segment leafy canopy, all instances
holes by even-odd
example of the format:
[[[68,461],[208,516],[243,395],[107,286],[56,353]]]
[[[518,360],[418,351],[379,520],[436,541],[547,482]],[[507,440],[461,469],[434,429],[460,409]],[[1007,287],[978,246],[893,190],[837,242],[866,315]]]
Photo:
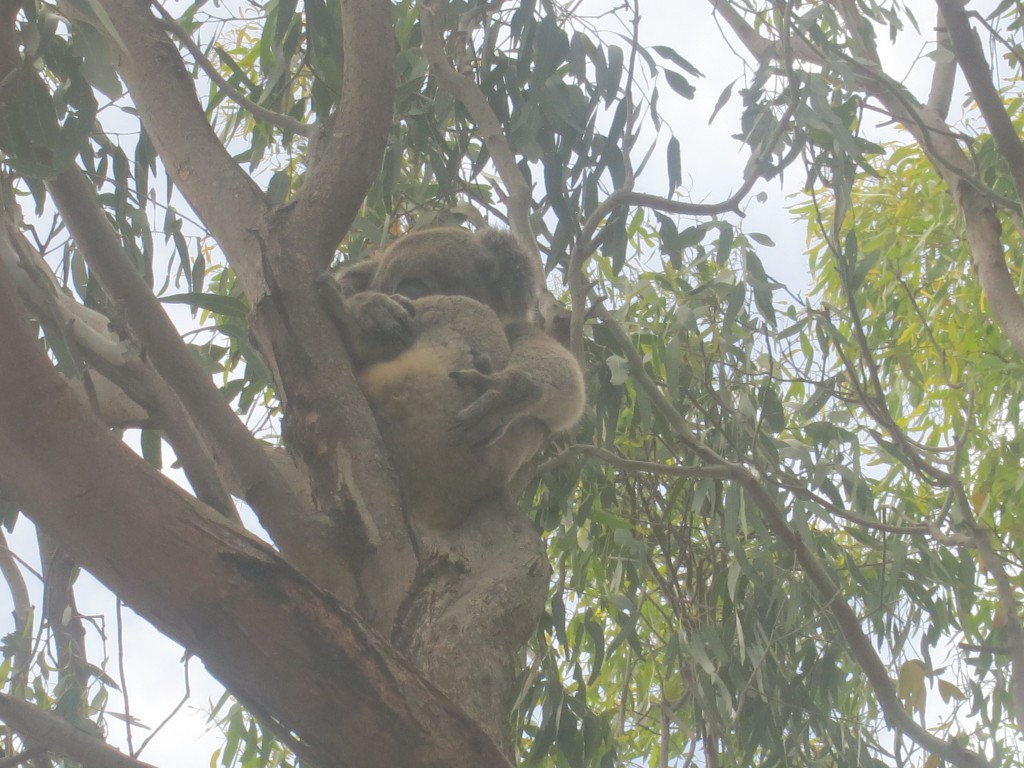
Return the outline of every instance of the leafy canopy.
[[[516,225],[515,176],[529,189],[528,218],[557,291],[568,281],[577,318],[590,311],[582,338],[591,407],[578,430],[555,441],[524,502],[547,536],[554,572],[548,610],[527,654],[517,708],[522,764],[542,766],[681,765],[938,765],[936,753],[895,725],[887,694],[864,664],[872,657],[888,674],[899,708],[930,733],[1011,767],[1023,759],[1012,690],[1024,684],[1007,660],[1021,612],[1021,359],[991,320],[956,204],[926,150],[902,133],[883,146],[871,126],[870,92],[903,89],[887,74],[868,86],[856,35],[887,32],[896,46],[908,45],[918,21],[901,4],[862,2],[852,28],[840,4],[772,5],[751,15],[741,3],[719,5],[789,53],[778,58],[697,61],[689,52],[636,39],[632,3],[602,14],[589,4],[451,2],[435,12],[448,44],[446,60],[482,97],[483,108],[459,95],[437,73],[421,3],[393,2],[397,76],[395,116],[379,176],[341,249],[341,259],[358,260],[414,226],[453,222]],[[113,313],[102,287],[56,223],[41,236],[49,212],[42,180],[74,162],[86,169],[135,264],[167,305],[186,305],[202,327],[189,342],[228,398],[272,439],[278,404],[269,373],[248,338],[246,303],[209,234],[184,210],[116,78],[109,24],[94,2],[64,6],[24,3],[18,25],[28,66],[5,85],[0,144],[15,190],[34,202],[38,242],[64,286],[86,305]],[[210,118],[230,150],[279,204],[290,200],[321,137],[307,127],[330,114],[342,86],[340,6],[336,0],[273,0],[229,10],[200,2],[175,11],[192,62],[200,54],[215,72],[192,67]],[[750,151],[742,193],[787,167],[806,182],[791,209],[807,232],[812,287],[805,297],[791,293],[765,271],[772,240],[743,226],[740,199],[701,207],[682,195],[684,125],[664,123],[658,111],[667,100],[692,99],[704,68],[736,66],[736,77],[706,119],[726,120],[725,105],[739,103],[739,124],[726,126]],[[238,706],[223,700],[217,710],[228,737],[220,758],[224,765],[292,765],[294,759]],[[973,135],[979,182],[1001,198],[1017,199],[1002,156],[971,106],[961,128]],[[43,707],[60,701],[63,692],[42,656],[22,692]],[[1020,286],[1021,214],[1003,210],[1003,235],[1010,272]],[[109,678],[96,674],[82,718],[109,724]],[[1007,2],[987,19],[1011,41],[1019,39],[1019,9]],[[1011,78],[1003,102],[1019,130],[1021,99]],[[45,338],[60,366],[75,366],[59,337],[47,330]],[[3,646],[8,681],[23,641],[15,632]],[[142,433],[146,458],[161,463],[158,435]],[[487,110],[501,128],[500,142],[480,128]],[[1014,53],[1004,62],[1014,79],[1020,64]]]

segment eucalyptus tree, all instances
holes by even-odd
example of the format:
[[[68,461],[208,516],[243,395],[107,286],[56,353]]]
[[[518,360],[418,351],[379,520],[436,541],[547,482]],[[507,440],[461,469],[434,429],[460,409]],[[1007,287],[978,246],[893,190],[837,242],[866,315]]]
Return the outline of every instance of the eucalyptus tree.
[[[291,0],[167,8],[134,0],[0,0],[0,143],[4,172],[0,281],[0,492],[8,529],[24,514],[38,527],[46,601],[36,617],[17,553],[0,548],[15,619],[3,648],[5,753],[39,764],[145,765],[103,742],[118,697],[111,677],[87,657],[89,626],[75,608],[74,567],[81,566],[206,666],[230,691],[224,764],[394,766],[565,765],[1018,764],[1024,714],[1019,423],[1021,168],[1018,8],[1008,1],[983,18],[940,0],[921,30],[909,6],[877,2],[755,4],[715,0],[686,12],[714,15],[727,42],[750,55],[710,60],[640,39],[642,4]],[[521,510],[496,529],[460,529],[450,568],[429,568],[405,519],[400,489],[338,332],[316,300],[316,280],[334,260],[359,261],[409,230],[437,223],[505,226],[536,251],[567,308],[564,341],[588,368],[589,411],[574,432],[557,437],[523,483]],[[707,70],[736,72],[703,122],[739,113],[734,133],[749,157],[724,201],[683,189],[687,125],[664,120],[667,103],[693,98]],[[793,299],[763,266],[772,240],[743,225],[743,210],[784,171],[805,181],[796,212],[807,224],[813,291]],[[933,75],[928,94],[916,94],[883,66],[887,49],[922,38]],[[462,662],[457,684],[430,679],[431,663],[455,648]],[[960,70],[973,98],[962,119],[949,117]],[[547,605],[507,632],[517,605]],[[253,536],[238,508],[250,509],[271,542]],[[896,122],[888,147],[875,125]],[[184,478],[175,484],[160,469],[174,463]]]

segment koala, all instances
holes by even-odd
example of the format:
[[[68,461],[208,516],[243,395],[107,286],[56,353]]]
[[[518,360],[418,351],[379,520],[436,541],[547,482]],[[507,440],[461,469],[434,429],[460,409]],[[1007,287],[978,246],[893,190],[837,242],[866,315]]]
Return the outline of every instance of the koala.
[[[489,229],[474,233],[458,228],[439,228],[408,234],[372,259],[334,272],[321,280],[321,295],[326,309],[334,317],[357,368],[359,383],[371,406],[396,467],[405,497],[416,522],[440,528],[458,525],[482,499],[504,493],[515,473],[541,449],[551,434],[573,426],[585,403],[582,374],[574,357],[538,325],[538,302],[544,288],[540,264],[522,249],[511,235]]]

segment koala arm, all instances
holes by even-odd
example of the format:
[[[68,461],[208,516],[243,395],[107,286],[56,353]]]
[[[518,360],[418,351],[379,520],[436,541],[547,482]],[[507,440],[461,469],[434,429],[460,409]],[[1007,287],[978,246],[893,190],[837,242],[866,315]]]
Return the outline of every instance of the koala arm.
[[[450,375],[460,383],[476,387],[482,394],[457,415],[456,433],[468,444],[478,446],[491,444],[501,437],[510,424],[518,418],[531,417],[542,421],[551,432],[563,431],[575,424],[581,414],[585,398],[583,377],[575,358],[553,338],[527,322],[517,322],[506,328],[511,347],[511,355],[508,365],[500,371],[488,374],[477,370],[454,371]]]
[[[392,296],[367,289],[377,267],[373,262],[362,262],[356,265],[323,275],[318,282],[320,301],[326,311],[332,316],[357,367],[392,359],[413,344],[412,318],[415,313],[412,303],[404,297]]]

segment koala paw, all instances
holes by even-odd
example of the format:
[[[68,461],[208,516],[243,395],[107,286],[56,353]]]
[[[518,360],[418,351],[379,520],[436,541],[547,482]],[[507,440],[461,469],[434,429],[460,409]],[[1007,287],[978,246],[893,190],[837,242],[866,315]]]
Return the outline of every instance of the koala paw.
[[[449,376],[460,384],[472,387],[481,393],[479,397],[459,412],[453,430],[458,441],[476,448],[492,444],[502,436],[512,421],[521,416],[527,415],[531,406],[540,396],[540,387],[523,372],[515,369],[506,369],[494,374],[484,373],[475,369],[451,371]]]
[[[407,298],[397,295],[391,296],[370,291],[351,296],[348,300],[351,313],[358,321],[360,333],[367,343],[380,343],[397,346],[403,349],[408,347],[414,342],[414,332],[412,326],[412,319],[415,315],[415,308]]]

